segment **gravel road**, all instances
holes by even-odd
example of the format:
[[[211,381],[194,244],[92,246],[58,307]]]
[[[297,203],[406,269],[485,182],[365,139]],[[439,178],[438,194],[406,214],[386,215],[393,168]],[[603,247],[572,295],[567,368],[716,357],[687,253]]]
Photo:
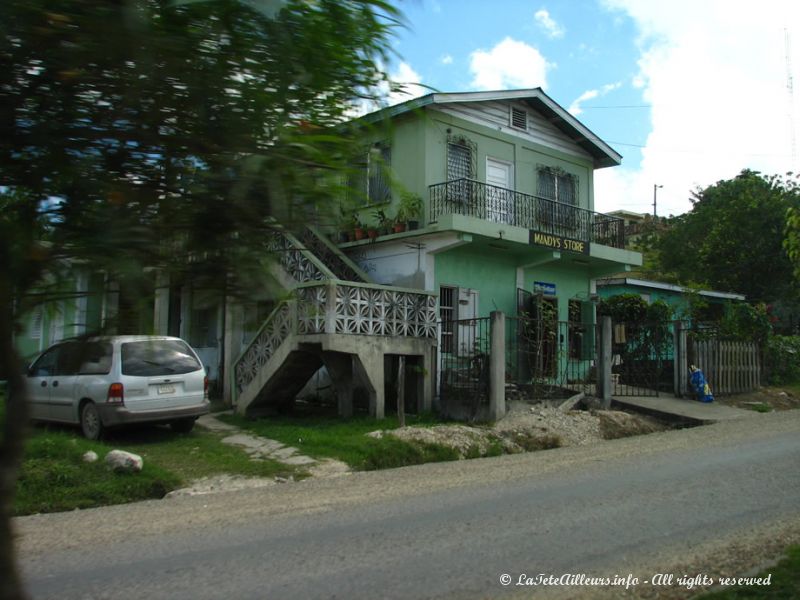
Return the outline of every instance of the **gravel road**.
[[[466,511],[473,499],[480,512],[490,510],[496,500],[513,512],[521,494],[538,494],[553,501],[553,528],[546,526],[550,514],[543,510],[536,521],[543,543],[570,552],[559,530],[595,526],[605,512],[615,519],[621,541],[627,535],[626,552],[601,552],[572,566],[572,572],[667,573],[741,574],[774,558],[786,544],[800,541],[800,411],[785,411],[702,427],[527,454],[420,466],[284,484],[265,488],[19,518],[15,520],[21,562],[35,597],[133,597],[146,591],[111,586],[112,591],[90,594],[75,585],[85,577],[101,578],[106,560],[112,572],[138,549],[154,548],[155,555],[176,551],[173,544],[201,545],[236,530],[242,544],[258,546],[259,535],[269,539],[275,553],[286,542],[286,551],[270,559],[277,564],[305,561],[298,537],[300,530],[309,548],[321,544],[302,524],[327,523],[336,531],[355,530],[384,510],[386,517],[425,521],[437,512],[461,515],[453,533],[490,546],[496,532],[482,530]],[[548,590],[547,596],[686,598],[687,589],[641,586],[627,590],[590,588]],[[494,581],[484,590],[455,580],[421,595],[433,597],[534,597],[537,590],[503,588]],[[559,500],[546,490],[570,483],[596,486],[596,504],[591,491],[574,508],[558,513]],[[625,505],[628,473],[645,473],[653,488],[642,496],[644,505]],[[441,543],[440,536],[426,540],[425,529],[414,530],[421,539],[404,539],[406,558]],[[703,489],[704,473],[729,468],[738,447],[746,448],[747,466],[714,474],[714,483]],[[697,513],[703,515],[696,532],[680,533],[683,517],[690,523]],[[620,548],[612,538],[583,544],[598,549]],[[375,588],[350,588],[350,597],[374,597]],[[379,548],[376,531],[398,525],[376,523],[366,535]],[[422,597],[410,588],[407,594],[394,589],[377,595],[388,597]],[[630,539],[632,523],[647,523],[645,535]],[[151,597],[170,597],[174,592],[164,583]],[[513,513],[501,525],[495,516],[487,517],[490,526],[513,525]],[[318,557],[316,567],[336,572],[335,566]],[[617,509],[622,506],[631,511],[629,525]],[[720,523],[714,524],[714,504],[720,505]],[[604,484],[619,480],[623,486],[604,490]],[[339,597],[333,587],[317,597]],[[527,505],[520,504],[520,518],[529,518]],[[575,488],[562,499],[564,505],[575,497]],[[508,541],[498,541],[505,553],[509,552]],[[554,568],[566,568],[568,562],[553,562]],[[648,472],[648,463],[664,473]],[[209,591],[196,597],[219,597]],[[678,477],[665,488],[660,482]],[[440,526],[431,521],[429,529],[438,531]],[[755,490],[746,480],[759,480]],[[513,535],[509,541],[528,543]],[[184,568],[181,559],[171,569]],[[360,537],[357,544],[372,548]],[[522,556],[522,565],[535,557]],[[419,585],[428,585],[420,574]],[[590,522],[577,525],[585,516]]]

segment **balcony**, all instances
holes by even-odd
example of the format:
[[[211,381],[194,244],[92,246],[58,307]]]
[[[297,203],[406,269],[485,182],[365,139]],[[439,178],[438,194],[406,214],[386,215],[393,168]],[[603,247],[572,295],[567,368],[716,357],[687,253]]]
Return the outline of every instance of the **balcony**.
[[[625,245],[624,220],[571,205],[468,179],[459,179],[430,186],[430,222],[436,222],[439,216],[456,214],[524,228],[541,235],[589,244],[593,243],[623,249]]]

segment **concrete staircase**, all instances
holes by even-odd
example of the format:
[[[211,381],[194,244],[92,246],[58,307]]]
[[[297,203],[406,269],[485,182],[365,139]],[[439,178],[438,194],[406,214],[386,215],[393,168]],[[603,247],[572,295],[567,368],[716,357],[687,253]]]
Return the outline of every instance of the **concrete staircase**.
[[[379,418],[384,414],[384,373],[386,364],[400,355],[416,357],[422,367],[416,392],[420,410],[430,410],[432,391],[431,379],[423,374],[433,372],[432,366],[436,336],[437,303],[435,295],[423,291],[397,288],[376,284],[334,244],[312,227],[296,234],[278,228],[267,246],[275,255],[274,275],[292,291],[291,298],[280,303],[264,322],[247,347],[233,364],[233,404],[238,413],[254,416],[271,412],[277,408],[290,406],[297,394],[320,367],[325,366],[330,374],[339,402],[339,411],[344,417],[353,413],[353,396],[360,387],[369,396],[371,414]]]

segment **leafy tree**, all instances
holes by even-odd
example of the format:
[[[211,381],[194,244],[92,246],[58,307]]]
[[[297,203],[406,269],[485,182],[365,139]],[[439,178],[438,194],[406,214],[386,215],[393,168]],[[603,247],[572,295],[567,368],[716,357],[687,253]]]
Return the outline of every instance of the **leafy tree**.
[[[786,236],[784,243],[785,248],[793,266],[795,277],[800,281],[800,208],[795,207],[788,209],[787,213]]]
[[[672,218],[657,243],[659,267],[661,271],[674,274],[681,283],[696,283],[716,289],[729,290],[744,294],[750,302],[767,302],[794,297],[798,289],[798,280],[794,275],[789,256],[783,245],[787,209],[800,207],[800,189],[796,178],[763,175],[752,170],[744,170],[735,178],[719,182],[694,193],[692,211]]]
[[[64,262],[79,260],[136,289],[144,289],[143,274],[147,267],[227,292],[255,287],[263,278],[259,258],[274,216],[282,222],[307,222],[313,209],[330,205],[335,191],[325,174],[345,167],[353,142],[341,124],[357,99],[371,99],[387,77],[378,65],[386,64],[388,41],[400,15],[384,0],[113,0],[3,0],[0,9],[0,265],[0,370],[8,379],[7,407],[0,453],[0,598],[24,597],[14,566],[10,518],[27,417],[21,364],[13,345],[13,332],[26,308],[36,303],[30,292],[57,277]]]

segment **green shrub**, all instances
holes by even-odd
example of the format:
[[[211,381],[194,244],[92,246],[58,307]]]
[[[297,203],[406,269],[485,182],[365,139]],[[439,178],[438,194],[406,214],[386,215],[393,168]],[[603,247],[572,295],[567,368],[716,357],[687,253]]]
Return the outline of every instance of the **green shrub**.
[[[780,336],[774,335],[768,338],[765,348],[765,360],[769,375],[769,384],[774,385],[782,385],[796,383],[800,383],[800,336]]]
[[[367,440],[368,448],[366,456],[361,466],[365,470],[374,470],[394,468],[431,462],[453,461],[459,459],[459,454],[457,450],[443,445],[426,443],[414,443],[400,440],[391,436],[384,436],[383,438]]]

